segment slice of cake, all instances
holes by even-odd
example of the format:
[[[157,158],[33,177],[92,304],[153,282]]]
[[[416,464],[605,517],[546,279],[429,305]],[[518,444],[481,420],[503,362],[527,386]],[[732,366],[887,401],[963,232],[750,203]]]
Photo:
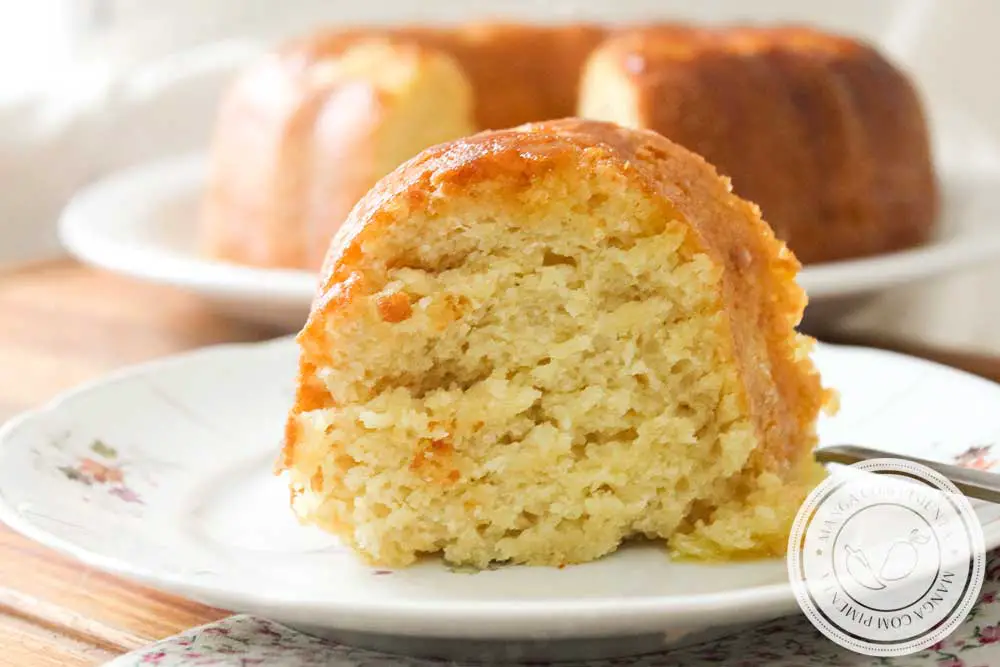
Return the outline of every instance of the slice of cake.
[[[474,132],[472,89],[460,67],[450,55],[412,43],[375,38],[357,41],[321,58],[309,58],[295,49],[275,52],[245,72],[222,103],[213,142],[202,230],[202,245],[208,256],[262,266],[319,268],[328,242],[354,205],[381,177],[428,146]]]
[[[281,465],[289,474],[293,509],[303,521],[336,533],[371,562],[397,567],[438,551],[450,562],[484,566],[492,561],[557,565],[587,561],[612,552],[629,537],[665,539],[675,554],[709,559],[783,553],[791,519],[818,472],[811,460],[817,415],[827,397],[808,355],[811,340],[795,333],[806,299],[794,280],[799,265],[750,203],[740,200],[705,160],[656,134],[605,123],[570,119],[489,132],[429,149],[385,177],[357,206],[329,249],[320,291],[301,335],[301,368]]]

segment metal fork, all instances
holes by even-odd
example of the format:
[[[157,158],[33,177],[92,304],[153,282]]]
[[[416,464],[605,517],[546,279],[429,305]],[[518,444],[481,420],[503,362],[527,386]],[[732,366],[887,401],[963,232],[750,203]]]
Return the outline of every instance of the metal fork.
[[[893,458],[908,461],[922,465],[936,471],[951,481],[966,496],[993,503],[1000,503],[1000,474],[972,468],[967,468],[869,448],[851,445],[838,445],[819,449],[814,452],[815,459],[821,463],[835,463],[848,465],[875,458]]]

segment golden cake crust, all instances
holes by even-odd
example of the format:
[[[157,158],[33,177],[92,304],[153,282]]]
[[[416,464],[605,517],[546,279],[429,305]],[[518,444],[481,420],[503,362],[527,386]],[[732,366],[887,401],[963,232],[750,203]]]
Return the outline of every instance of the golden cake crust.
[[[761,218],[758,208],[731,193],[728,182],[700,157],[651,131],[630,130],[604,122],[565,119],[480,134],[426,150],[385,178],[358,203],[330,246],[311,313],[298,339],[302,349],[296,399],[289,418],[280,469],[293,464],[298,437],[296,415],[329,406],[329,394],[315,376],[316,365],[323,365],[327,347],[325,323],[332,313],[369,292],[357,267],[367,238],[377,238],[409,207],[422,207],[432,198],[459,192],[471,183],[488,179],[508,181],[513,188],[527,187],[534,176],[586,154],[612,162],[631,175],[635,186],[667,202],[695,233],[700,250],[724,267],[722,289],[736,356],[746,382],[748,401],[767,401],[772,384],[777,387],[781,401],[753,406],[752,414],[768,417],[755,425],[764,444],[759,454],[771,469],[798,462],[795,452],[827,397],[810,362],[795,352],[794,326],[799,322],[807,299],[793,279],[801,265]],[[748,224],[730,224],[735,215],[747,220]]]
[[[316,139],[315,150],[305,150],[316,131],[315,117],[329,98],[308,85],[308,72],[319,62],[335,60],[357,43],[375,38],[445,54],[459,64],[472,89],[475,129],[504,128],[531,121],[579,115],[652,129],[697,152],[733,180],[736,193],[759,204],[778,234],[806,264],[889,252],[918,245],[931,237],[939,204],[926,121],[918,95],[908,78],[874,49],[857,40],[798,26],[709,28],[678,24],[608,27],[584,24],[551,26],[482,23],[452,27],[359,27],[320,31],[284,45],[241,77],[221,106],[203,225],[206,251],[213,256],[254,265],[318,268],[328,238],[363,191],[386,171],[373,168],[368,136],[377,133],[387,105],[384,95],[356,88],[343,92],[342,118]],[[594,101],[632,99],[626,118],[596,109]],[[301,185],[318,173],[324,192]]]
[[[408,42],[449,54],[461,64],[473,87],[476,119],[479,129],[502,129],[529,122],[574,115],[578,97],[580,71],[586,58],[608,34],[608,28],[593,24],[568,24],[553,26],[490,22],[466,24],[454,27],[405,26],[396,28],[368,26],[320,31],[291,42],[280,50],[284,56],[304,64],[315,60],[334,56],[355,42],[375,36],[384,36],[402,43]]]
[[[778,236],[787,242],[804,264],[890,252],[927,242],[934,228],[938,199],[926,121],[918,95],[906,76],[873,48],[859,41],[799,26],[712,29],[653,28],[628,32],[608,39],[592,54],[588,69],[609,68],[632,92],[636,125],[657,131],[698,153],[732,179],[737,193],[759,204]],[[588,83],[600,89],[597,78]]]
[[[213,140],[207,195],[204,202],[202,243],[208,253],[222,259],[274,267],[319,267],[330,238],[356,202],[379,178],[427,144],[404,148],[407,137],[420,136],[430,128],[440,130],[426,139],[430,144],[473,132],[473,95],[465,75],[449,54],[402,39],[379,37],[365,40],[358,36],[340,39],[340,47],[315,58],[306,45],[292,45],[273,53],[242,74],[224,99]],[[442,86],[440,95],[449,98],[447,112],[435,114],[417,108],[412,87]],[[385,136],[406,113],[415,117],[402,139]]]

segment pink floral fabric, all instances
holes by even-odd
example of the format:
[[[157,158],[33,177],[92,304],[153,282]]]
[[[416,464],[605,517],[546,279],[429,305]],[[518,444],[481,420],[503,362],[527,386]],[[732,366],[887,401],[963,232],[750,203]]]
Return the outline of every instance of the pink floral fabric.
[[[712,643],[650,656],[583,663],[558,663],[570,667],[863,667],[1000,667],[1000,550],[990,554],[981,598],[963,625],[948,639],[920,653],[896,658],[873,658],[852,653],[827,640],[801,616],[780,619]],[[105,667],[247,667],[261,665],[280,667],[437,667],[453,663],[383,654],[320,640],[261,618],[239,615],[208,626],[203,626],[112,661]]]

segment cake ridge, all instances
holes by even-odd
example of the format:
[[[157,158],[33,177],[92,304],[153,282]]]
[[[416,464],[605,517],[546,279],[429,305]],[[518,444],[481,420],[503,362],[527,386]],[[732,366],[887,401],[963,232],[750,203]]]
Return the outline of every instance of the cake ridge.
[[[326,243],[362,194],[399,162],[429,145],[486,128],[500,129],[528,122],[578,115],[656,131],[697,152],[731,178],[737,193],[760,205],[776,230],[806,265],[894,251],[925,243],[933,234],[939,202],[926,118],[918,91],[903,72],[871,46],[854,38],[796,24],[703,26],[681,23],[608,26],[589,24],[539,26],[499,23],[448,27],[380,26],[328,29],[289,42],[246,71],[221,104],[212,151],[212,165],[202,226],[204,251],[221,259],[258,265],[318,269]],[[316,116],[328,120],[325,132],[301,116],[295,101],[306,73],[318,63],[335,63],[374,40],[387,45],[383,65],[404,60],[415,50],[428,56],[420,62],[448,62],[432,71],[417,66],[409,76],[426,86],[468,91],[454,95],[432,94],[434,108],[379,97],[346,99],[339,85],[313,91]],[[258,79],[263,87],[283,90],[286,106],[258,102],[240,86]],[[435,132],[409,144],[387,129],[391,119]],[[307,197],[298,190],[318,172],[323,175]],[[311,140],[314,144],[313,158],[296,159]],[[347,171],[348,178],[337,178],[337,167]],[[373,67],[369,75],[374,79],[383,67]]]

